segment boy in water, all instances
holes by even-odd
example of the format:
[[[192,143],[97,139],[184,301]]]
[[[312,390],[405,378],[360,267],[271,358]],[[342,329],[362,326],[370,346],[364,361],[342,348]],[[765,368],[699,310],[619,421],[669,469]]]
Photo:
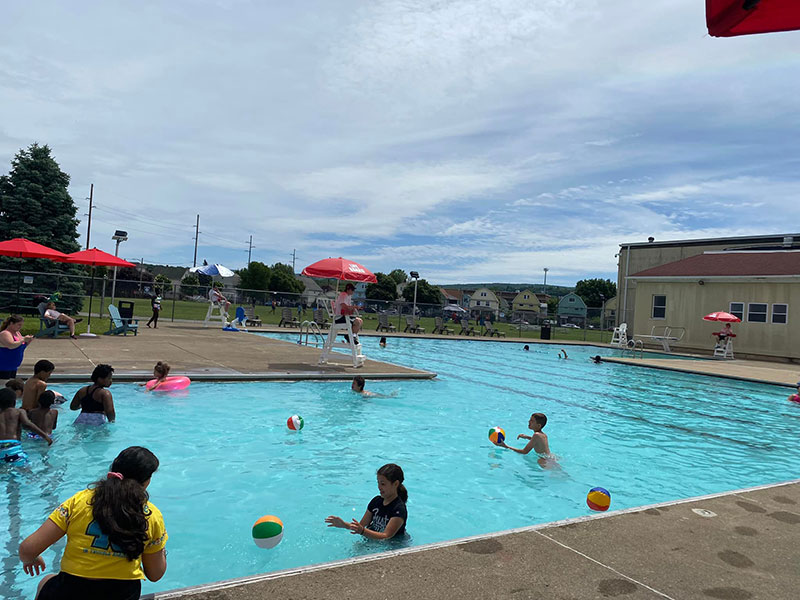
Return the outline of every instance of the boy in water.
[[[364,376],[355,376],[352,382],[351,386],[351,390],[364,396],[370,397],[381,398],[386,398],[393,397],[397,394],[386,395],[378,393],[365,390],[365,384],[366,382]]]
[[[530,440],[526,446],[522,449],[513,448],[509,446],[504,442],[495,444],[521,454],[526,455],[533,450],[539,455],[538,464],[544,468],[551,462],[555,462],[555,458],[550,453],[548,437],[541,431],[547,422],[547,418],[545,414],[541,413],[533,413],[529,420],[528,427],[533,430],[533,434],[529,436],[525,434],[519,434],[516,439],[525,439]]]
[[[23,396],[24,382],[20,379],[11,379],[6,382],[5,386],[15,392],[17,400]]]
[[[50,444],[54,443],[50,436],[29,420],[25,411],[14,407],[16,396],[12,390],[4,387],[0,391],[0,461],[9,463],[26,459],[27,457],[20,444],[20,434],[22,426],[39,435]]]
[[[47,389],[47,382],[55,367],[51,361],[42,359],[36,362],[34,366],[34,375],[25,382],[23,394],[22,408],[26,410],[33,410],[39,406],[38,400],[40,395]]]
[[[55,392],[48,390],[40,395],[38,401],[39,407],[27,412],[30,420],[47,434],[51,435],[53,430],[57,427],[57,423],[58,411],[51,408],[55,400]]]

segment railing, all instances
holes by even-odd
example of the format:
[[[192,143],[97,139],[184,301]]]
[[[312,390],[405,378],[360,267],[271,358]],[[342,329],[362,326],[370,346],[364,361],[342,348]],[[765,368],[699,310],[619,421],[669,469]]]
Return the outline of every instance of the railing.
[[[297,343],[300,345],[320,347],[324,344],[324,337],[318,325],[315,321],[304,320],[301,324],[299,338]],[[311,335],[315,336],[313,341],[309,341],[309,336]]]

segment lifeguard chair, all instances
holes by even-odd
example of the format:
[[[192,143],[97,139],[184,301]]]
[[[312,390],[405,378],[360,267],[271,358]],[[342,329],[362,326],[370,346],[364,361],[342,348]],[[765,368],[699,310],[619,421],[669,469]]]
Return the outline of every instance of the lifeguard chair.
[[[360,342],[356,343],[352,329],[351,316],[346,316],[343,323],[336,323],[336,318],[333,313],[333,305],[331,300],[326,298],[317,298],[317,306],[324,309],[327,313],[331,321],[331,325],[324,342],[318,364],[327,364],[334,348],[348,349],[352,357],[353,368],[358,368],[363,366],[365,360]],[[336,340],[339,335],[345,335],[346,342],[340,342]]]
[[[715,358],[730,359],[734,359],[733,344],[733,340],[736,336],[736,334],[729,334],[724,337],[724,339],[719,339],[720,337],[718,333],[712,334],[718,337],[717,343],[715,345],[713,355]]]
[[[228,314],[225,308],[224,302],[219,302],[210,298],[209,299],[209,304],[206,316],[204,320],[204,327],[208,327],[211,322],[217,321],[221,323],[223,328],[229,326],[229,319]]]

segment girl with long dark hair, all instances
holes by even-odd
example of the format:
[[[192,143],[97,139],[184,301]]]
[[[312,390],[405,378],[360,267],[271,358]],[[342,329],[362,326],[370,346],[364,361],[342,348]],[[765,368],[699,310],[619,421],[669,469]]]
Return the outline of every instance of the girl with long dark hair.
[[[62,503],[49,517],[40,528],[20,543],[19,554],[25,572],[32,576],[40,574],[46,566],[40,554],[66,534],[67,542],[61,561],[61,572],[45,576],[39,584],[36,600],[65,600],[69,599],[94,600],[139,600],[141,592],[141,579],[157,581],[165,574],[167,534],[161,512],[150,502],[146,489],[159,464],[157,457],[145,447],[133,446],[122,451],[114,460],[107,475]]]
[[[335,516],[328,516],[325,520],[329,527],[334,527],[348,529],[354,534],[359,534],[368,538],[378,540],[385,540],[404,535],[407,518],[406,504],[408,497],[408,492],[403,484],[404,474],[400,466],[391,463],[383,466],[376,472],[379,495],[372,499],[360,521],[354,519],[348,524],[339,517]]]

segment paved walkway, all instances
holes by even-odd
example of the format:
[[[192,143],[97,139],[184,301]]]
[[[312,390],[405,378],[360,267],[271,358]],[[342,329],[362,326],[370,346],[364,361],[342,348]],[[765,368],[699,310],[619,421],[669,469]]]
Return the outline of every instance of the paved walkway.
[[[174,592],[155,594],[155,600],[259,600],[265,598],[321,600],[407,600],[411,598],[578,600],[609,598],[668,600],[795,600],[800,586],[797,542],[800,531],[800,483],[794,483],[656,506],[509,533],[356,559],[332,565],[275,573]]]
[[[32,374],[34,362],[43,358],[53,361],[57,368],[51,380],[84,380],[98,363],[109,363],[115,367],[115,380],[141,379],[143,375],[152,373],[153,365],[159,360],[169,362],[173,372],[187,375],[194,379],[234,380],[251,379],[348,379],[357,374],[370,378],[431,378],[435,374],[368,359],[362,368],[354,369],[349,355],[337,354],[332,358],[339,364],[317,365],[320,349],[289,343],[246,333],[224,332],[218,327],[204,328],[198,323],[163,323],[156,329],[143,328],[137,336],[100,336],[73,340],[67,337],[36,339],[27,351],[19,372],[24,378]]]

